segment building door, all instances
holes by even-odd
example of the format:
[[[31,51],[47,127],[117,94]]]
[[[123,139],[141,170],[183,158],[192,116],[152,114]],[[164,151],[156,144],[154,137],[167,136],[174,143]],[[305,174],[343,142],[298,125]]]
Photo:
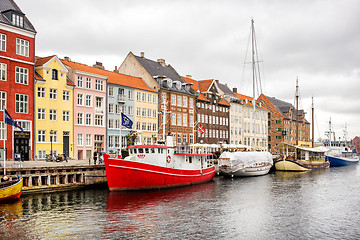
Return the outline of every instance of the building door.
[[[69,157],[69,132],[63,132],[63,154],[66,154],[67,157]]]
[[[20,160],[29,160],[29,147],[30,133],[28,132],[15,131],[14,134],[14,147],[15,151],[14,152],[14,156],[19,156],[20,158]]]

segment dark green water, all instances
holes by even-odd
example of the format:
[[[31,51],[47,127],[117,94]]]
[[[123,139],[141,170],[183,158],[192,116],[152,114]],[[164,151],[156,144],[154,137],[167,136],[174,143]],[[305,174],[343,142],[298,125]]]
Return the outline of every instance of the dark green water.
[[[118,193],[111,193],[106,189],[87,190],[48,194],[22,196],[21,201],[11,204],[0,204],[0,239],[360,239],[360,166],[350,166],[348,167],[332,168],[321,172],[297,173],[276,172],[265,176],[252,178],[226,179],[217,176],[213,182],[196,186],[157,191]]]

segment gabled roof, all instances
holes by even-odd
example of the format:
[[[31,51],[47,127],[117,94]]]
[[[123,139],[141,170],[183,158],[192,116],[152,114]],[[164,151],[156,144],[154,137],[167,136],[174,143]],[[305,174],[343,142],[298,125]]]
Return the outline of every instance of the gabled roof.
[[[171,65],[166,65],[164,66],[158,62],[148,59],[147,58],[134,55],[134,56],[137,60],[145,69],[155,80],[156,80],[160,75],[162,79],[165,77],[171,79],[174,83],[174,81],[178,81],[182,84],[186,83],[184,79],[182,79],[182,78]],[[188,88],[188,90],[183,86],[182,85],[180,89],[173,85],[172,83],[170,87],[166,84],[162,84],[161,82],[158,82],[161,89],[168,89],[168,90],[180,92],[189,94],[193,95],[196,93],[190,88]]]
[[[228,106],[230,106],[230,104],[223,98],[222,97],[219,103],[220,104]]]
[[[157,91],[152,89],[140,78],[127,75],[110,71],[101,69],[72,61],[62,60],[63,63],[73,69],[76,70],[89,73],[103,76],[107,78],[107,82],[110,83],[116,84],[129,87],[148,91],[156,92]]]
[[[12,11],[16,12],[22,15],[25,15],[17,5],[13,0],[1,0],[0,9],[0,23],[2,23],[13,26],[13,27],[22,28],[12,24],[12,23],[4,14],[5,12]],[[36,33],[36,31],[34,27],[31,23],[26,16],[24,16],[24,24],[23,29]]]
[[[295,121],[296,121],[296,109],[293,105],[289,103],[275,98],[276,97],[271,97],[264,95],[271,104],[282,114],[284,118],[289,119],[289,117],[287,117],[285,113],[288,113],[292,109],[295,114],[292,114],[292,120]],[[305,110],[298,110],[298,116],[299,116],[303,115],[304,111]],[[306,120],[305,118],[305,122],[308,123],[310,123]]]
[[[192,84],[191,87],[194,91],[198,93],[200,95],[196,98],[199,100],[206,101],[206,102],[210,102],[210,100],[209,100],[200,92],[199,87],[198,81],[195,80],[187,77],[182,77],[186,82]]]
[[[253,98],[252,97],[237,93],[234,93],[240,101],[241,100],[246,100],[248,101],[243,101],[242,104],[252,107],[253,107],[252,100],[253,102]],[[265,109],[262,105],[260,108],[258,103],[260,102],[257,100],[255,100],[257,104],[256,103],[256,108]]]
[[[211,80],[200,80],[198,81],[199,87],[200,92],[204,92],[209,91],[209,90],[211,86],[214,81],[214,79],[209,79]]]
[[[227,85],[228,84],[217,83],[218,87],[223,91],[225,95],[227,95],[231,97],[237,98],[237,97],[231,90]]]
[[[40,57],[36,56],[35,59],[35,67],[39,66],[43,66],[45,64],[56,55],[51,55],[53,56],[44,57]]]
[[[58,62],[62,69],[60,70],[67,73],[68,71],[68,70],[62,62],[57,56],[58,55],[51,55],[53,56],[43,57],[44,58],[39,57],[35,57],[36,60],[35,65],[36,69],[42,68],[41,67],[41,66],[45,67],[54,60]]]

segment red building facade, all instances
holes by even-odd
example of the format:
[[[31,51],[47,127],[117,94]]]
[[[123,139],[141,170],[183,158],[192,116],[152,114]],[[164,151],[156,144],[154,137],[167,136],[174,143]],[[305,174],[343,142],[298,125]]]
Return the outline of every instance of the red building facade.
[[[36,31],[30,22],[25,16],[14,2],[10,0],[2,1],[0,24],[0,118],[4,120],[4,109],[6,109],[12,118],[23,128],[23,132],[18,128],[10,125],[6,125],[2,121],[0,125],[0,155],[2,159],[5,155],[4,149],[6,149],[6,159],[12,159],[16,158],[24,160],[28,160],[33,159],[34,155],[33,151],[34,143],[33,127],[34,111],[34,74],[35,52],[35,39]]]

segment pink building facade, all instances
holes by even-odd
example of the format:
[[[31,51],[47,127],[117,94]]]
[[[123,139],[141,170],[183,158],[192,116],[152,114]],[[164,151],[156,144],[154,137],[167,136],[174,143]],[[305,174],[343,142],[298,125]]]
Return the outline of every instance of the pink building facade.
[[[82,64],[66,60],[62,60],[69,70],[69,78],[75,84],[74,95],[74,151],[75,159],[81,160],[88,159],[93,159],[95,153],[105,152],[106,148],[106,112],[107,100],[106,96],[107,82],[107,77],[96,73],[98,69]]]

